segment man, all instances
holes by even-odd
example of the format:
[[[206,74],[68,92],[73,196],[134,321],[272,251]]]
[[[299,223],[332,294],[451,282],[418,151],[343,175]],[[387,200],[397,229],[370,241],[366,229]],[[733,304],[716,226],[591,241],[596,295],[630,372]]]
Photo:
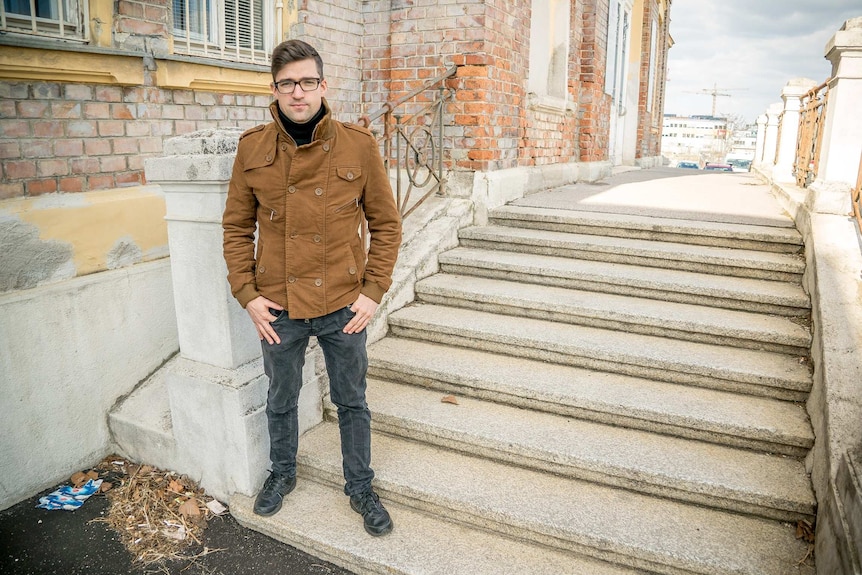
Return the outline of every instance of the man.
[[[367,360],[365,329],[390,283],[401,239],[400,218],[376,142],[368,130],[334,120],[324,96],[327,90],[321,57],[312,46],[296,39],[281,43],[272,54],[272,122],[247,131],[240,137],[223,219],[225,256],[232,293],[248,312],[262,341],[264,370],[270,381],[266,409],[270,439],[271,473],[255,500],[254,512],[267,517],[279,511],[284,497],[295,487],[298,434],[297,405],[308,338],[316,335],[325,358],[332,401],[337,405],[346,493],[354,510],[362,515],[366,531],[375,537],[392,531],[393,522],[371,486],[374,474],[370,466],[370,414],[365,400]],[[368,222],[370,248],[367,254],[358,232],[364,215]],[[258,231],[256,251],[254,242],[256,226]]]

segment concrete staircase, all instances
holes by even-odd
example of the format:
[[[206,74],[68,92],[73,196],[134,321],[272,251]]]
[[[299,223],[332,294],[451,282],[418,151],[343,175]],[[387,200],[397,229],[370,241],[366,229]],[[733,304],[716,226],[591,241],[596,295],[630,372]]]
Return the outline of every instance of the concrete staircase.
[[[783,575],[814,572],[805,562],[807,544],[795,538],[795,522],[814,518],[815,500],[803,462],[814,441],[803,403],[810,389],[808,299],[799,282],[804,269],[800,236],[790,225],[774,227],[508,206],[492,212],[490,225],[462,230],[460,247],[440,255],[440,272],[417,283],[416,302],[390,315],[390,334],[370,347],[369,399],[373,414],[375,485],[396,521],[394,533],[378,540],[367,537],[343,494],[339,441],[333,405],[326,405],[327,421],[301,437],[299,461],[301,481],[282,511],[269,519],[251,514],[252,498],[234,496],[231,511],[242,523],[358,573],[443,574],[477,573],[618,575],[635,573]]]

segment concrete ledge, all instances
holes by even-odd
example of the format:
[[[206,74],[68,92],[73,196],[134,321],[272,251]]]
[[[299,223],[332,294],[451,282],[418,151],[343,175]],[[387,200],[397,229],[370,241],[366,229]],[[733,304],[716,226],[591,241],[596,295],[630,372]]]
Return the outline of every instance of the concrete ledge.
[[[811,296],[814,336],[811,353],[815,368],[813,386],[807,405],[816,438],[814,447],[807,461],[819,504],[815,555],[817,559],[818,571],[827,572],[835,565],[846,565],[847,551],[860,545],[859,536],[843,528],[847,523],[846,511],[838,493],[837,483],[845,452],[862,446],[862,428],[858,423],[862,418],[862,334],[862,306],[859,301],[862,290],[862,243],[856,223],[850,216],[813,212],[817,205],[810,196],[816,192],[789,184],[772,182],[768,174],[760,172],[761,177],[772,184],[773,193],[793,217],[805,241],[805,253],[808,264],[803,284]]]

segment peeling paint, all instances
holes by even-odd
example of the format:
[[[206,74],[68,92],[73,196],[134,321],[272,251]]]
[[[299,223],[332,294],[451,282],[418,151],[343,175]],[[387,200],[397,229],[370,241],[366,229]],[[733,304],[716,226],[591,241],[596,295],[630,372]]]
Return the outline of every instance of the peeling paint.
[[[57,240],[41,240],[38,228],[17,218],[6,217],[0,219],[0,258],[0,292],[18,289],[28,289],[46,282],[70,278],[76,276],[76,269],[73,260],[73,249],[70,243]]]
[[[141,262],[143,258],[142,251],[135,243],[131,237],[128,236],[118,239],[110,251],[108,252],[106,261],[108,269],[115,269],[135,264]]]

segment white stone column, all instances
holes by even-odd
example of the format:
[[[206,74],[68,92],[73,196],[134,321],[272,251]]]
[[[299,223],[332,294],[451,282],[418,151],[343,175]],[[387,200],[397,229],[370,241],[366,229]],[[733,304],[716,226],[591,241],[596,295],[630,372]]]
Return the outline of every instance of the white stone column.
[[[783,110],[783,103],[773,103],[768,108],[766,113],[767,119],[765,133],[762,166],[765,170],[771,173],[775,163],[775,158],[778,141],[778,128],[781,114]]]
[[[171,264],[181,357],[167,367],[165,377],[177,457],[177,471],[193,476],[211,495],[226,500],[235,492],[253,496],[269,469],[269,445],[265,409],[268,381],[263,372],[260,341],[249,317],[230,293],[223,256],[221,221],[240,130],[235,129],[202,131],[168,140],[165,144],[165,156],[148,160],[146,166],[146,181],[160,185],[165,194]],[[325,373],[319,348],[312,344],[306,358],[299,409],[300,432],[322,421],[322,381]]]
[[[761,114],[756,118],[757,131],[755,149],[755,154],[753,164],[758,165],[763,162],[764,145],[765,143],[765,137],[767,118],[766,114]]]
[[[793,171],[796,158],[797,142],[799,131],[800,105],[800,97],[806,94],[809,90],[818,85],[816,81],[806,78],[797,78],[788,82],[782,90],[782,99],[784,104],[779,133],[780,140],[778,144],[778,156],[773,173],[773,180],[780,182],[792,182],[796,180]]]
[[[855,185],[862,153],[862,114],[859,107],[862,102],[862,16],[847,20],[827,44],[824,55],[832,63],[832,77],[829,83],[829,91],[821,151],[816,180],[810,186],[812,193],[808,199],[809,206],[815,211],[823,213],[846,214],[850,211],[849,190]]]

